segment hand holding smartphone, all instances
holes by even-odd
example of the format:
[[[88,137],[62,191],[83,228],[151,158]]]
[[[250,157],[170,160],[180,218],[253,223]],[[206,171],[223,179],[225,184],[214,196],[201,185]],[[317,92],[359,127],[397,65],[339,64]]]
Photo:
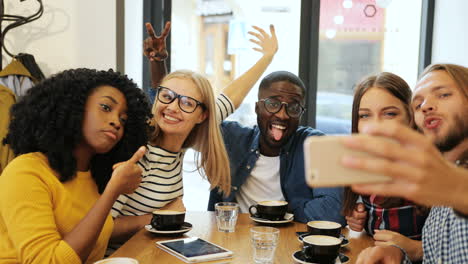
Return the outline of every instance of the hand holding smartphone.
[[[322,136],[320,137],[310,137],[305,140],[304,145],[305,175],[307,184],[312,187],[327,187],[342,186],[363,183],[374,183],[390,181],[390,177],[344,167],[341,163],[343,156],[366,157],[372,157],[372,155],[367,153],[352,150],[345,147],[342,141],[345,136]],[[368,135],[351,135],[354,137],[371,137]]]

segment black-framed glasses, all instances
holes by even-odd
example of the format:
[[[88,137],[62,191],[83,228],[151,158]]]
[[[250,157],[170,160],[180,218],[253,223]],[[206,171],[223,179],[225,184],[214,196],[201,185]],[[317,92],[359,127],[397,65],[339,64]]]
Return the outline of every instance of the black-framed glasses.
[[[164,104],[168,104],[172,103],[175,99],[178,99],[178,105],[181,110],[187,113],[193,113],[196,109],[200,105],[205,111],[206,107],[206,106],[202,103],[192,97],[180,95],[168,88],[163,86],[158,86],[157,90],[157,94],[156,96],[159,102],[160,102]]]
[[[292,103],[281,102],[280,100],[273,98],[267,98],[265,99],[261,99],[258,101],[263,102],[265,108],[269,113],[274,114],[278,113],[281,109],[284,104],[285,106],[286,112],[290,118],[297,118],[301,116],[305,110],[305,108],[298,102],[290,102]]]

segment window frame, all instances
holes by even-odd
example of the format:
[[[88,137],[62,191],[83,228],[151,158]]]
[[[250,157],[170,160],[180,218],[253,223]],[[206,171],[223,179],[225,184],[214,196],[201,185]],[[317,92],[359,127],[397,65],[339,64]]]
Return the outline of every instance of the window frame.
[[[305,100],[305,106],[306,110],[301,121],[301,125],[316,127],[316,106],[317,92],[318,70],[319,32],[320,16],[320,1],[314,0],[315,1],[301,0],[300,37],[299,62],[299,76],[303,81],[307,89],[307,94]],[[434,24],[434,16],[436,0],[422,0],[422,5],[418,70],[419,75],[425,67],[431,64],[432,56],[432,43]],[[147,22],[151,22],[156,32],[161,32],[164,26],[165,21],[170,21],[172,12],[172,0],[162,0],[150,1],[144,0],[143,23]],[[143,60],[143,86],[146,92],[151,83],[149,65],[147,60]],[[171,38],[169,34],[167,41],[167,48],[169,55],[171,52]],[[170,60],[166,61],[168,72],[171,70]],[[147,35],[145,27],[143,27],[143,40]]]

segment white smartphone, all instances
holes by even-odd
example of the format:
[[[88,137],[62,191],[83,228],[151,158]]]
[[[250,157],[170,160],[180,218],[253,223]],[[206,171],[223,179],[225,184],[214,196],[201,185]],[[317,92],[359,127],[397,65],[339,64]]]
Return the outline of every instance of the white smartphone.
[[[304,145],[305,175],[307,184],[312,187],[327,187],[342,186],[360,183],[372,183],[385,182],[391,180],[389,176],[380,175],[359,170],[348,168],[340,164],[343,156],[348,155],[356,157],[373,157],[369,153],[355,151],[347,148],[343,145],[342,140],[344,136],[321,136],[319,137],[310,137],[305,140]],[[367,135],[351,135],[354,137],[371,137]]]
[[[157,246],[163,250],[169,253],[174,255],[180,259],[187,263],[195,263],[216,260],[227,259],[233,257],[233,252],[229,250],[207,241],[197,237],[192,237],[190,238],[186,238],[170,240],[160,241],[156,242]]]

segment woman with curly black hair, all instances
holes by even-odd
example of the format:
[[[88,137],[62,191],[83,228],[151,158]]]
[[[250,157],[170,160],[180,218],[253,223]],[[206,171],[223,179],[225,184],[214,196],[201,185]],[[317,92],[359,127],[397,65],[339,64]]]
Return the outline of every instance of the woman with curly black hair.
[[[151,116],[149,102],[140,89],[126,77],[112,71],[99,71],[87,69],[66,70],[46,80],[29,90],[11,109],[12,120],[4,143],[8,143],[18,157],[7,166],[0,177],[0,259],[7,259],[12,263],[91,263],[102,258],[110,238],[119,236],[119,221],[114,223],[109,213],[112,205],[120,194],[131,193],[141,182],[141,170],[136,163],[144,154],[147,140],[148,121]],[[120,162],[120,166],[111,166]]]

